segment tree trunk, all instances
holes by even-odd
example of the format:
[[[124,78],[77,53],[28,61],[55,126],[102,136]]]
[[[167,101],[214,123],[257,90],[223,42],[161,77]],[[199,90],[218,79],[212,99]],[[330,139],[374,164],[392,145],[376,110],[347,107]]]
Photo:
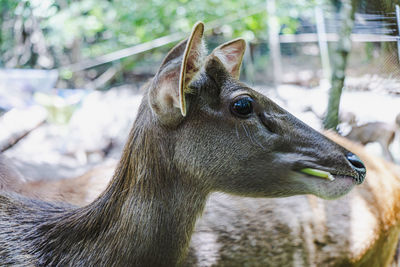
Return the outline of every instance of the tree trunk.
[[[354,21],[354,14],[357,1],[345,0],[338,1],[332,0],[332,4],[334,5],[336,14],[338,15],[340,20],[339,41],[332,45],[333,49],[332,56],[332,65],[333,65],[331,77],[331,86],[329,94],[328,107],[323,124],[325,129],[336,129],[339,122],[339,107],[342,90],[344,85],[345,73],[347,62],[347,57],[351,50],[351,37]]]

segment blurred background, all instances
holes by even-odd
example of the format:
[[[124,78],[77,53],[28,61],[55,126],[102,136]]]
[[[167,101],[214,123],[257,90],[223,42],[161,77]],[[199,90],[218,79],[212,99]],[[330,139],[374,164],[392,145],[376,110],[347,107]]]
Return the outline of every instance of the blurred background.
[[[332,128],[355,141],[365,144],[370,151],[391,161],[400,162],[399,128],[400,122],[400,80],[398,42],[399,36],[399,12],[394,1],[254,0],[247,1],[197,0],[162,1],[62,0],[0,0],[0,149],[6,156],[19,160],[22,171],[28,173],[33,180],[43,174],[35,174],[35,166],[41,165],[51,173],[53,178],[74,176],[98,164],[117,159],[134,118],[142,95],[141,86],[155,74],[162,59],[175,44],[187,36],[196,20],[206,23],[206,40],[209,51],[221,43],[241,36],[247,43],[240,79],[270,97],[316,129]]]

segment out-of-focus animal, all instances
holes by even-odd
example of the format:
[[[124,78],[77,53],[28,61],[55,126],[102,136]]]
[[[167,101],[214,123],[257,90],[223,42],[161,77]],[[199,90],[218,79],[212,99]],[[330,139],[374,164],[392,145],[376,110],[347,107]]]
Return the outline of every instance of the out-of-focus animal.
[[[394,162],[394,158],[390,150],[390,146],[393,142],[395,138],[396,132],[400,131],[400,114],[398,114],[393,124],[382,122],[372,122],[360,125],[353,124],[350,132],[345,137],[351,140],[358,142],[364,145],[375,142],[379,143],[382,149],[384,157],[388,160]]]

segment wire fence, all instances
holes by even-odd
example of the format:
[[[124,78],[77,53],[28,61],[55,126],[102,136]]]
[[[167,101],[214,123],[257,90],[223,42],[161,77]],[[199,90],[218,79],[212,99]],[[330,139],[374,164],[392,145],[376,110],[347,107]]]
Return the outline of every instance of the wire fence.
[[[326,6],[319,15],[317,7],[313,16],[300,18],[298,29],[295,34],[283,34],[284,25],[275,24],[279,51],[273,51],[271,34],[268,39],[249,43],[244,63],[243,78],[251,83],[285,82],[311,86],[315,85],[317,80],[327,77],[330,71],[329,60],[323,54],[328,52],[329,43],[338,41],[340,37],[338,34],[342,19],[340,15],[336,13]],[[353,48],[349,61],[348,74],[357,76],[368,74],[380,75],[394,79],[400,78],[400,72],[397,64],[398,60],[398,53],[396,44],[399,40],[398,19],[395,11],[387,14],[376,13],[372,12],[368,13],[356,13],[351,37]],[[92,59],[85,60],[59,69],[75,72],[86,70],[104,64],[142,53],[146,53],[156,48],[176,42],[184,37],[185,33],[176,33],[161,37],[152,41],[130,47]],[[260,5],[240,13],[231,15],[224,18],[206,23],[207,29],[212,30],[220,27],[225,24],[232,23],[261,12],[266,12],[266,5]],[[212,48],[214,43],[222,42],[220,37],[212,36],[210,43]],[[282,70],[275,71],[276,67]],[[270,33],[275,29],[269,29]]]
[[[342,17],[328,8],[321,10],[317,7],[314,17],[307,17],[303,18],[296,34],[282,34],[278,35],[280,45],[279,49],[282,73],[279,79],[273,76],[271,69],[274,65],[268,53],[274,52],[269,49],[269,42],[266,40],[250,46],[252,56],[250,60],[244,61],[248,64],[253,64],[253,66],[244,66],[254,72],[245,71],[245,79],[253,83],[276,82],[278,80],[285,83],[292,83],[304,86],[315,86],[321,78],[330,79],[326,73],[330,73],[330,55],[328,48],[332,42],[338,41],[340,37],[338,33]],[[351,36],[352,50],[349,57],[346,75],[368,80],[382,79],[382,87],[388,87],[384,80],[400,80],[399,56],[397,45],[399,41],[398,18],[394,12],[389,14],[359,13],[355,14],[354,24]],[[392,82],[390,87],[385,89],[390,93],[400,94],[400,84]],[[259,64],[259,60],[264,60],[264,64]],[[365,90],[372,90],[367,85]],[[263,70],[260,65],[268,67]],[[324,58],[324,49],[326,54]]]

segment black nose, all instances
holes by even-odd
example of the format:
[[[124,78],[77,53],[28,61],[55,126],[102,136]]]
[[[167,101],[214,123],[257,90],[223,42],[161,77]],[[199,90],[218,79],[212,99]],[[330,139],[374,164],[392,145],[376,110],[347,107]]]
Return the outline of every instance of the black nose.
[[[364,181],[366,173],[366,169],[365,166],[359,157],[354,154],[350,152],[346,155],[346,157],[355,171],[357,172],[358,176],[357,180],[356,178],[357,184],[361,184]]]

